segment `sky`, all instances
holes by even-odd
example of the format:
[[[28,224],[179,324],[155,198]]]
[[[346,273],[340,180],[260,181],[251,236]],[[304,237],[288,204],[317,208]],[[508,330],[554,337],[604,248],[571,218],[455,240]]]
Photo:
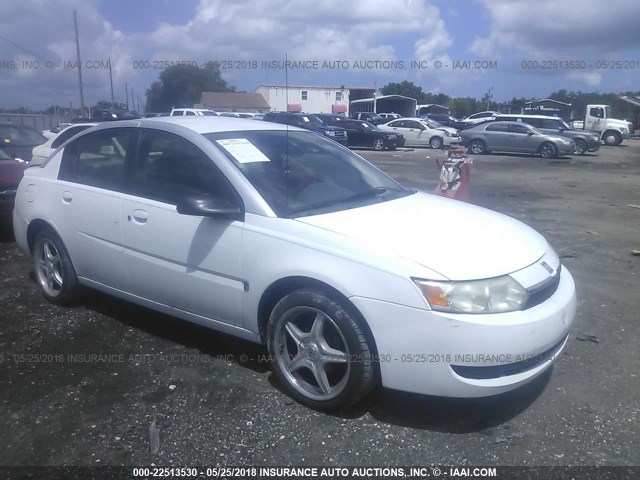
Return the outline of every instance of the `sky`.
[[[37,111],[53,104],[78,107],[80,103],[73,12],[77,11],[85,103],[86,107],[111,98],[108,63],[111,59],[115,101],[125,102],[125,85],[144,101],[144,93],[168,62],[191,62],[202,66],[215,61],[221,66],[223,77],[239,91],[254,91],[259,84],[289,84],[381,87],[390,82],[412,81],[428,92],[480,98],[492,88],[493,100],[504,101],[513,97],[542,98],[559,89],[608,92],[640,91],[640,0],[456,0],[321,0],[0,0],[0,108],[28,107]],[[292,63],[286,72],[282,66],[285,56]]]

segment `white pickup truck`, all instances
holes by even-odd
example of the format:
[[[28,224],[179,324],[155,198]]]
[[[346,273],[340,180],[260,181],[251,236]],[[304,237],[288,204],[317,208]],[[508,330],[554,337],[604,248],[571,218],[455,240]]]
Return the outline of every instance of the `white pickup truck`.
[[[633,131],[633,126],[629,121],[617,119],[611,117],[611,107],[608,105],[587,105],[585,115],[584,121],[573,121],[573,127],[577,129],[581,129],[598,133],[602,141],[607,145],[619,145],[624,139],[629,138]]]

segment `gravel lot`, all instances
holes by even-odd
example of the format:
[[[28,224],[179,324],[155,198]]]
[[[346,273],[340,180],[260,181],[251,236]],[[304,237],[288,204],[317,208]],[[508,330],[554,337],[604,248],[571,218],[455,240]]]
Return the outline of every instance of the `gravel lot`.
[[[576,278],[579,298],[578,314],[566,351],[553,370],[528,386],[505,395],[481,400],[453,400],[381,391],[344,415],[328,415],[300,406],[281,393],[264,358],[264,348],[192,325],[95,293],[74,309],[58,308],[44,301],[33,279],[28,259],[16,248],[10,230],[4,230],[0,244],[1,298],[0,359],[0,445],[0,465],[216,465],[330,465],[416,465],[420,464],[549,465],[640,465],[640,357],[639,353],[640,261],[630,250],[640,250],[640,209],[628,205],[640,205],[640,141],[629,141],[618,147],[603,147],[598,154],[552,161],[544,165],[535,157],[512,155],[477,156],[472,172],[472,202],[516,217],[542,232],[554,246]],[[359,152],[405,185],[431,191],[438,181],[434,158],[444,155],[428,148],[393,152]],[[148,429],[154,418],[160,431],[160,453],[151,453]],[[448,218],[432,227],[446,230]]]

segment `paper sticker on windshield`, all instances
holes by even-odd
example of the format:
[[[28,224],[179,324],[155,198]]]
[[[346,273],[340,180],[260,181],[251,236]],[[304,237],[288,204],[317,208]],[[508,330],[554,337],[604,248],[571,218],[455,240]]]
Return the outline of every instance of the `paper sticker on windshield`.
[[[3,140],[4,143],[11,143],[11,139],[5,138]]]
[[[254,145],[247,139],[239,138],[241,139],[229,139],[217,140],[216,142],[226,150],[240,163],[270,162],[270,159],[265,155]]]

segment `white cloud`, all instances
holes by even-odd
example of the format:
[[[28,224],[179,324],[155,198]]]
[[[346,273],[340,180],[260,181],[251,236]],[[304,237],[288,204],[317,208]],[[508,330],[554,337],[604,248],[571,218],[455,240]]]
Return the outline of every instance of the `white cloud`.
[[[602,84],[603,77],[602,73],[598,71],[587,72],[577,71],[572,72],[565,73],[565,78],[570,81],[585,85],[589,87],[594,88],[598,87]]]
[[[150,32],[125,34],[104,19],[99,10],[99,0],[28,0],[21,2],[3,3],[0,9],[0,34],[40,56],[56,63],[76,59],[72,14],[74,9],[78,11],[83,65],[86,60],[112,60],[114,85],[121,98],[125,80],[136,87],[136,91],[141,94],[161,71],[141,71],[133,68],[133,60],[194,60],[202,64],[211,60],[243,59],[258,60],[282,60],[286,52],[290,60],[386,60],[418,58],[447,59],[446,49],[453,43],[437,8],[427,0],[325,0],[321,1],[265,0],[258,2],[251,0],[201,0],[191,20],[183,24],[172,24],[169,19]],[[47,91],[47,97],[38,100],[46,106],[55,100],[65,105],[71,100],[78,105],[77,70],[56,69],[26,73],[0,71],[0,88],[14,88],[18,77],[28,77],[30,82],[28,95],[22,85],[17,90],[17,97],[27,102],[37,102],[34,91]],[[110,97],[108,71],[83,69],[86,104]],[[257,83],[264,81],[265,71],[231,71],[222,73],[227,78],[238,79],[255,77]],[[0,40],[5,56],[12,59],[29,54]],[[393,71],[377,71],[374,75],[393,76]]]
[[[604,3],[599,0],[567,0],[560,2],[553,0],[538,0],[534,2],[526,0],[481,0],[489,13],[491,21],[489,36],[475,38],[469,48],[469,52],[488,57],[515,50],[527,56],[523,59],[554,59],[569,58],[579,60],[593,57],[600,53],[617,54],[638,46],[640,42],[640,29],[638,25],[640,18],[640,2],[633,0],[610,0]]]

